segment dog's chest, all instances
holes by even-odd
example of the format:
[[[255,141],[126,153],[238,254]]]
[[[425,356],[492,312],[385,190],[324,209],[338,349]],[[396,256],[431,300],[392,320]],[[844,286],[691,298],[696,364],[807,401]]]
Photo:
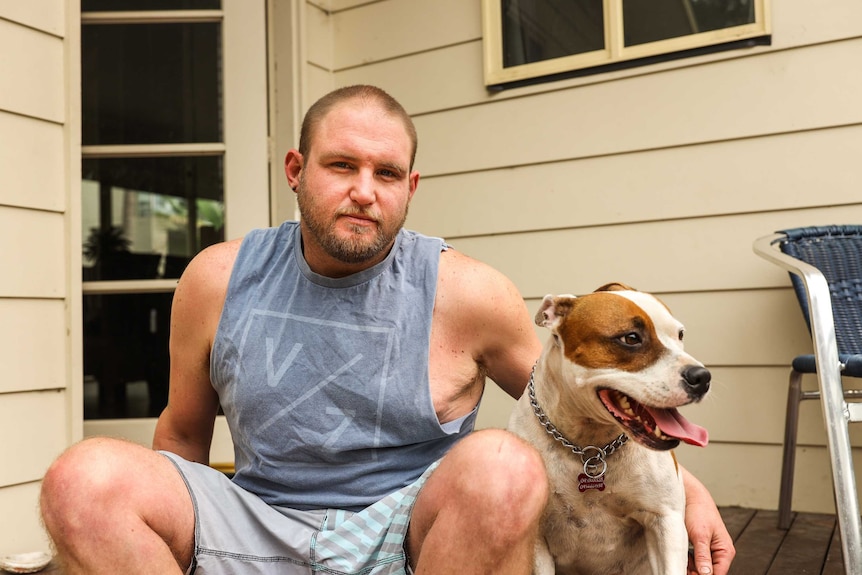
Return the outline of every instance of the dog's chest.
[[[632,502],[625,494],[597,492],[577,493],[565,493],[555,492],[545,515],[543,529],[549,549],[557,565],[556,575],[579,575],[583,574],[604,575],[637,573],[648,568],[643,526],[632,517],[630,506]]]
[[[553,455],[545,453],[552,489],[542,528],[549,549],[557,565],[557,575],[601,575],[650,573],[646,543],[645,528],[657,517],[670,513],[682,514],[684,505],[681,482],[675,472],[668,453],[651,452],[636,445],[627,445],[609,459],[602,491],[590,482],[587,488],[577,477],[583,473],[581,462],[564,450],[556,450]]]

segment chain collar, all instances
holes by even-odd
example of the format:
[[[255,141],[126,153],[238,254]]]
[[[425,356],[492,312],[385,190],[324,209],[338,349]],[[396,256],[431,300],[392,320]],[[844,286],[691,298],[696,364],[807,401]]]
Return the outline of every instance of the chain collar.
[[[605,459],[625,444],[628,440],[627,434],[623,433],[602,448],[590,445],[582,448],[577,446],[563,436],[550,420],[542,408],[538,403],[535,392],[534,375],[537,363],[533,365],[529,381],[528,388],[530,403],[536,416],[548,434],[574,454],[580,456],[584,466],[584,474],[593,479],[598,479],[604,476],[607,469],[607,463]]]

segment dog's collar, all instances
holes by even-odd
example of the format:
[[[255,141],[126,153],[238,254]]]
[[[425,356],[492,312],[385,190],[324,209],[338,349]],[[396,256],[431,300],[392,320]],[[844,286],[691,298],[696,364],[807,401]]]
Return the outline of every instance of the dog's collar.
[[[533,365],[528,385],[530,403],[540,423],[551,436],[574,454],[580,456],[583,463],[584,474],[591,479],[602,479],[607,469],[607,463],[605,459],[628,441],[627,435],[623,433],[602,448],[591,446],[579,447],[564,437],[554,425],[537,401],[535,390],[534,375],[537,363]]]

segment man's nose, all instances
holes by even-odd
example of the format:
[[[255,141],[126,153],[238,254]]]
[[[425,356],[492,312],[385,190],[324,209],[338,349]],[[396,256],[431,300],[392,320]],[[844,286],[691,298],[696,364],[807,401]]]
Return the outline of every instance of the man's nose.
[[[374,203],[376,197],[375,186],[375,182],[372,174],[360,171],[352,184],[350,195],[352,201],[359,205],[368,205]]]

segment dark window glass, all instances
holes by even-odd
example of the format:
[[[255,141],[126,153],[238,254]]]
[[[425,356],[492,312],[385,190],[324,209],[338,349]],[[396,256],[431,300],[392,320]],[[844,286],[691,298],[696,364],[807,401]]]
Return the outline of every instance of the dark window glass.
[[[501,0],[503,39],[503,67],[509,67],[605,49],[603,9],[603,0]]]
[[[631,46],[694,34],[749,24],[755,22],[754,0],[623,0],[624,34],[625,46]]]
[[[177,278],[191,257],[201,249],[224,239],[223,159],[219,156],[202,157],[86,159],[82,163],[83,177],[82,183],[84,264],[83,281],[127,279]]]
[[[84,356],[84,419],[96,419],[158,416],[167,401],[169,370],[169,323],[172,298],[172,293],[142,294],[83,295]]]
[[[82,12],[105,11],[137,11],[160,10],[190,10],[221,9],[221,0],[81,0]]]
[[[220,23],[185,23],[181,24],[120,24],[114,25],[92,24],[82,26],[82,87],[83,145],[98,145],[215,142],[222,141],[220,58]]]

